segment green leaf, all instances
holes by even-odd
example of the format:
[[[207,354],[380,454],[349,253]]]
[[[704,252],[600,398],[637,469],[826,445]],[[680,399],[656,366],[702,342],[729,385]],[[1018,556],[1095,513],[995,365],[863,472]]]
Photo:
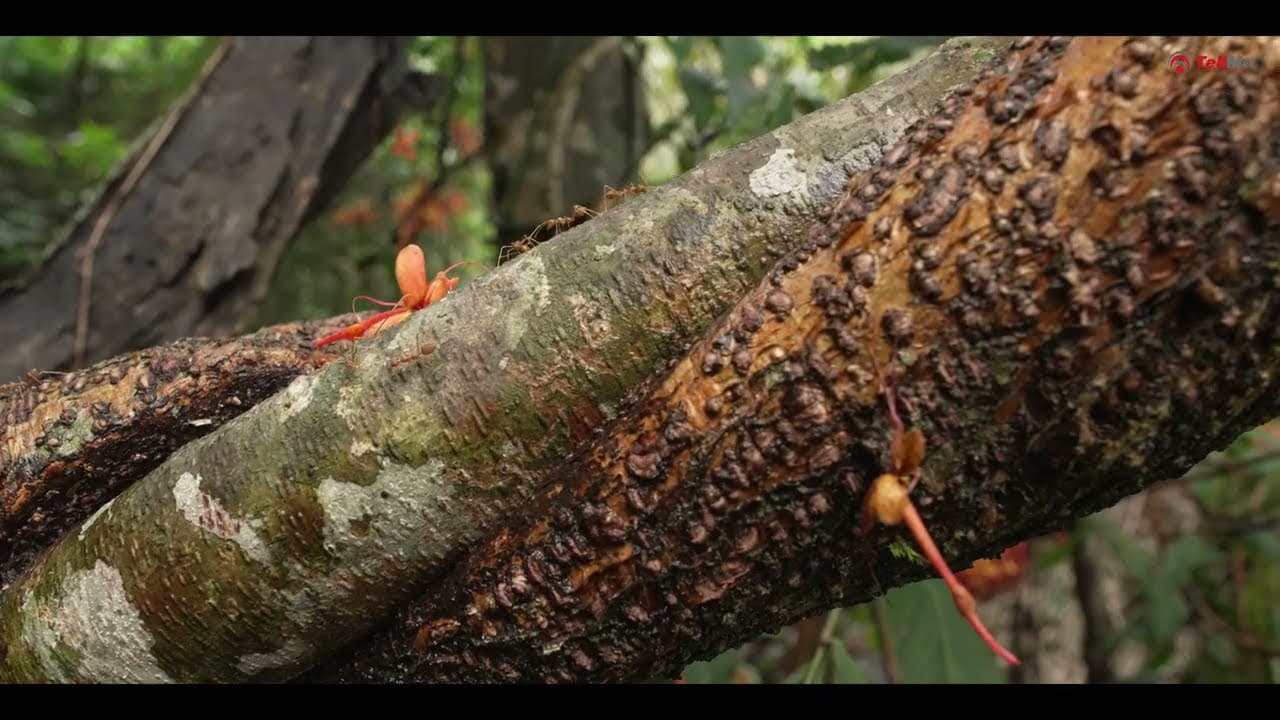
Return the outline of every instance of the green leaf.
[[[789,83],[782,83],[780,91],[772,90],[780,85],[775,83],[771,89],[771,103],[773,108],[769,113],[764,130],[770,130],[781,126],[791,121],[794,116],[794,108],[796,92],[795,86]]]
[[[1145,595],[1146,607],[1139,622],[1144,627],[1146,643],[1153,648],[1171,648],[1174,635],[1190,616],[1190,609],[1182,597],[1178,587],[1168,582],[1166,578],[1159,578],[1149,589]]]
[[[1250,549],[1276,563],[1280,563],[1280,534],[1267,530],[1263,530],[1249,533],[1243,536],[1243,540]]]
[[[843,642],[836,641],[831,644],[831,658],[833,665],[833,682],[839,684],[861,684],[869,682],[869,678],[864,668],[849,653]]]
[[[687,667],[682,675],[687,684],[720,684],[729,682],[734,671],[741,662],[737,650],[729,650],[708,661],[695,662]]]
[[[746,75],[729,76],[726,96],[727,116],[734,119],[734,123],[741,129],[749,132],[757,129],[758,123],[753,123],[746,110],[751,106],[760,95],[761,91],[754,86]],[[750,113],[750,115],[758,115],[758,113]]]
[[[673,37],[668,37],[667,40],[672,52],[678,61],[682,61],[687,58],[695,43],[697,38],[693,36],[677,36]]]
[[[681,86],[687,98],[689,111],[693,116],[699,130],[707,129],[712,123],[716,99],[723,90],[722,81],[706,72],[682,65],[678,74]]]
[[[1239,602],[1239,614],[1243,625],[1240,630],[1255,636],[1267,644],[1280,645],[1280,603],[1275,602],[1280,593],[1280,565],[1270,564],[1257,564],[1247,575]]]
[[[1071,557],[1079,543],[1079,533],[1072,533],[1066,542],[1050,545],[1047,550],[1035,554],[1034,568],[1036,572],[1043,572]]]
[[[1108,518],[1101,516],[1095,516],[1088,521],[1089,529],[1096,529],[1102,532],[1109,542],[1127,572],[1136,579],[1145,590],[1152,584],[1154,575],[1153,569],[1154,565],[1152,555],[1134,539],[1126,534]]]
[[[1223,553],[1211,545],[1201,535],[1187,535],[1178,539],[1165,553],[1161,570],[1164,582],[1175,588],[1180,588],[1189,582],[1193,573],[1200,568],[1220,562],[1224,559]]]
[[[745,78],[751,69],[765,58],[765,47],[758,37],[752,36],[724,36],[717,39],[717,43],[721,50],[723,57],[724,76],[731,81],[740,78]]]
[[[956,610],[950,593],[942,579],[932,579],[893,589],[886,596],[889,624],[904,682],[915,683],[999,683],[1008,682],[1002,662],[985,644]]]

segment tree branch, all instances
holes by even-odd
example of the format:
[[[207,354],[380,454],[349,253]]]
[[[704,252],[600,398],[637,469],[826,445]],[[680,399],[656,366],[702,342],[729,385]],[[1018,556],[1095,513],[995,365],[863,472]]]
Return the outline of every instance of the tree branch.
[[[0,589],[12,582],[41,551],[137,479],[154,469],[176,449],[214,430],[284,388],[293,378],[316,369],[340,353],[337,348],[311,349],[309,341],[347,324],[345,316],[321,322],[294,323],[266,328],[248,337],[229,340],[189,339],[125,355],[80,371],[0,386],[0,558]]]
[[[615,413],[624,392],[684,349],[703,327],[762,275],[784,238],[796,237],[855,170],[868,167],[909,122],[932,109],[949,87],[971,77],[998,41],[960,41],[896,79],[744,145],[659,190],[642,195],[484,277],[370,343],[362,343],[354,363],[331,363],[209,435],[189,444],[66,537],[0,598],[1,679],[110,680],[274,680],[290,677],[369,631],[399,604],[423,591],[454,559],[530,495],[544,472]]]
[[[355,653],[309,676],[313,679],[352,681],[613,681],[676,675],[685,665],[815,612],[871,598],[874,576],[890,587],[923,578],[930,570],[890,550],[902,537],[882,529],[860,536],[857,511],[870,480],[885,470],[889,435],[874,368],[886,366],[932,449],[914,500],[946,555],[958,567],[1106,506],[1154,481],[1174,477],[1280,408],[1280,300],[1274,291],[1280,254],[1280,148],[1271,140],[1280,98],[1275,72],[1206,73],[1190,81],[1160,66],[1174,47],[1214,57],[1230,52],[1279,60],[1280,42],[1181,38],[1161,46],[1120,38],[1029,40],[974,87],[953,96],[885,157],[878,170],[852,182],[847,200],[667,371],[641,387],[608,428],[555,472],[535,500]]]

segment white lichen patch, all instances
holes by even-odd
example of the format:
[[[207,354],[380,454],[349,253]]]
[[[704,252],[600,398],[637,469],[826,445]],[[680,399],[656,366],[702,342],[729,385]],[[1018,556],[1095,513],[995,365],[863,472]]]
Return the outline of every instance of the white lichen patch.
[[[309,406],[319,375],[301,375],[291,382],[282,393],[284,406],[281,411],[281,421],[286,421],[299,414]]]
[[[237,518],[223,508],[217,499],[202,491],[199,487],[201,476],[184,471],[175,484],[172,490],[178,511],[191,523],[221,539],[235,543],[247,557],[261,563],[270,564],[272,554],[254,529],[251,522]]]
[[[359,417],[360,413],[358,399],[360,390],[351,384],[343,384],[338,390],[338,398],[334,408],[335,415],[344,421],[347,427],[354,431],[359,427]]]
[[[534,314],[539,314],[548,307],[551,301],[551,289],[546,274],[545,262],[540,257],[530,256],[527,269],[520,276],[526,286],[527,296],[534,298],[535,302]]]
[[[292,562],[285,566],[293,578],[282,595],[287,606],[287,615],[305,637],[311,629],[323,628],[332,622],[332,609],[348,606],[354,596],[364,600],[371,587],[384,582],[390,567],[401,573],[407,567],[419,567],[429,558],[438,558],[443,551],[436,538],[446,542],[467,535],[472,519],[455,511],[447,499],[454,493],[454,479],[445,477],[443,462],[434,459],[416,468],[381,459],[382,468],[372,484],[345,483],[326,477],[316,490],[317,499],[325,514],[323,546],[335,561],[333,571],[321,574]]]
[[[295,638],[291,638],[281,647],[273,651],[265,653],[251,653],[238,657],[236,668],[247,677],[251,678],[263,672],[284,668],[291,668],[300,666],[313,648],[307,643]]]
[[[795,152],[792,148],[780,147],[774,151],[767,162],[749,175],[749,183],[753,193],[762,198],[772,198],[784,195],[800,197],[807,195],[807,178],[798,165]]]
[[[377,450],[377,447],[372,443],[366,440],[359,438],[353,439],[349,452],[353,456],[358,457]]]
[[[445,467],[441,461],[433,459],[420,468],[412,468],[384,460],[374,483],[367,485],[323,479],[317,489],[317,497],[325,514],[324,533],[326,550],[338,557],[357,559],[367,552],[405,556],[417,554],[424,544],[422,533],[440,520],[432,510]]]
[[[598,259],[609,256],[615,252],[618,248],[613,244],[598,244],[593,247],[597,260]]]
[[[174,682],[153,656],[154,639],[146,627],[139,612],[129,601],[120,572],[99,558],[92,568],[69,572],[48,601],[38,600],[31,591],[24,593],[22,611],[22,639],[26,649],[35,655],[46,678],[54,682],[147,683]]]
[[[78,534],[78,541],[84,541],[86,532],[97,522],[98,518],[114,504],[116,498],[113,498],[101,506],[88,518],[83,522]]]

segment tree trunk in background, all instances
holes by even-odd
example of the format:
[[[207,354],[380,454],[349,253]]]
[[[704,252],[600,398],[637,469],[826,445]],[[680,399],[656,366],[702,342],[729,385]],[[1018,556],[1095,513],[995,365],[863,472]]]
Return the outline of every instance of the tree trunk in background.
[[[493,180],[493,194],[499,246],[515,241],[548,219],[569,214],[575,204],[598,206],[605,188],[633,181],[648,138],[648,118],[638,60],[623,38],[563,37],[501,37],[483,39],[486,68],[485,134]]]
[[[285,247],[309,218],[314,216],[391,128],[397,113],[409,98],[415,80],[427,97],[436,91],[409,72],[405,61],[408,39],[237,37],[194,95],[175,109],[176,125],[117,209],[94,251],[85,352],[86,363],[182,336],[228,334],[263,295]],[[43,266],[19,285],[0,292],[0,335],[8,343],[0,359],[0,383],[31,369],[66,369],[74,363],[82,258],[97,222],[141,155],[135,152],[114,174]]]

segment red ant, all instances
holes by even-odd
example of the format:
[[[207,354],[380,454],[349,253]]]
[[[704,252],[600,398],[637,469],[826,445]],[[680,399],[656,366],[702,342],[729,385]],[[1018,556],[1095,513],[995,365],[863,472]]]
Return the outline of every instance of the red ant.
[[[643,184],[632,184],[620,190],[607,185],[604,196],[604,205],[607,209],[612,207],[622,200],[633,195],[643,193],[647,191],[647,186]]]
[[[572,215],[556,217],[539,224],[528,234],[523,236],[520,240],[503,247],[499,256],[498,265],[506,262],[518,255],[526,253],[542,242],[537,239],[539,233],[545,229],[554,231],[553,236],[599,214],[590,208],[575,204]]]

